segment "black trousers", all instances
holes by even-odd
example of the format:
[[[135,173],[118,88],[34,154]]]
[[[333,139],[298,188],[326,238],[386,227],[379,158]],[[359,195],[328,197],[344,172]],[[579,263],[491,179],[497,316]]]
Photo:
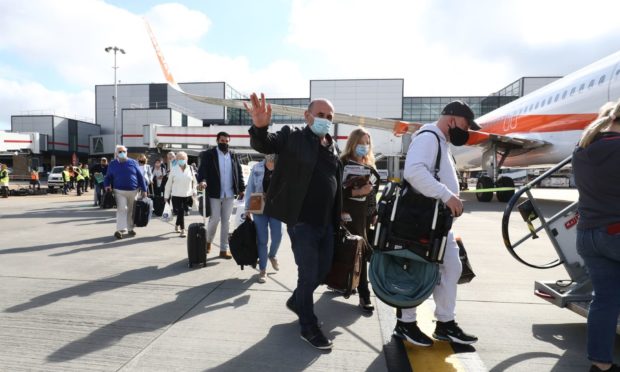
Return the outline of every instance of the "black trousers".
[[[180,197],[172,196],[172,207],[176,214],[176,221],[175,225],[180,226],[181,229],[185,229],[184,220],[185,211],[186,207],[191,199],[191,197]]]

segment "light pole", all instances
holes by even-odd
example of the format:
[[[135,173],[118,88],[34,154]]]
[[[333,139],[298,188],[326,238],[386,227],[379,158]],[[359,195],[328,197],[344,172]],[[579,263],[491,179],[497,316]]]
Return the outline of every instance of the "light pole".
[[[114,145],[116,145],[118,140],[117,133],[117,75],[117,68],[118,70],[117,61],[117,52],[124,54],[126,53],[123,49],[116,46],[111,47],[106,47],[105,50],[107,52],[113,51],[114,55],[114,67],[113,65],[114,73],[114,94],[113,98],[114,104]],[[120,142],[122,145],[122,137]]]

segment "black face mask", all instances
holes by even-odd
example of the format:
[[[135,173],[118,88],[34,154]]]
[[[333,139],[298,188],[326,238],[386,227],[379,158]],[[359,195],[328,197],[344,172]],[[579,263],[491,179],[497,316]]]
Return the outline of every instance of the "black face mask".
[[[456,126],[454,127],[449,129],[450,143],[454,145],[455,146],[461,146],[465,144],[468,140],[469,138],[469,131],[463,130]]]
[[[224,143],[218,143],[218,149],[223,152],[226,153],[228,150],[228,144]]]

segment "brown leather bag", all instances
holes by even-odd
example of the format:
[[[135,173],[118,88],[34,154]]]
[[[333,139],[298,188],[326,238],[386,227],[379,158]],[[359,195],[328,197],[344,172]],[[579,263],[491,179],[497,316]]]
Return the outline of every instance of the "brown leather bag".
[[[248,212],[255,214],[262,214],[264,209],[265,201],[265,194],[263,193],[252,193],[250,196]]]
[[[360,278],[362,265],[366,264],[363,260],[363,255],[365,244],[363,237],[351,234],[348,230],[341,226],[339,231],[336,235],[332,265],[330,270],[323,283],[343,294],[346,299],[351,295],[352,291],[357,288]]]

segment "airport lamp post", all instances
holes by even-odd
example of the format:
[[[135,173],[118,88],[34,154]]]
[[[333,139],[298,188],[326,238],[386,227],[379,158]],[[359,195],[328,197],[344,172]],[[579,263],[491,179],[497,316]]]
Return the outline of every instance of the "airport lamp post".
[[[114,55],[114,67],[113,65],[114,73],[114,94],[113,98],[114,102],[114,142],[115,146],[118,139],[117,134],[117,93],[118,95],[117,86],[117,68],[118,70],[117,61],[117,52],[120,52],[121,54],[125,54],[125,51],[123,49],[116,46],[111,47],[106,47],[105,50],[107,53],[113,51]],[[122,137],[120,142],[122,145]]]

